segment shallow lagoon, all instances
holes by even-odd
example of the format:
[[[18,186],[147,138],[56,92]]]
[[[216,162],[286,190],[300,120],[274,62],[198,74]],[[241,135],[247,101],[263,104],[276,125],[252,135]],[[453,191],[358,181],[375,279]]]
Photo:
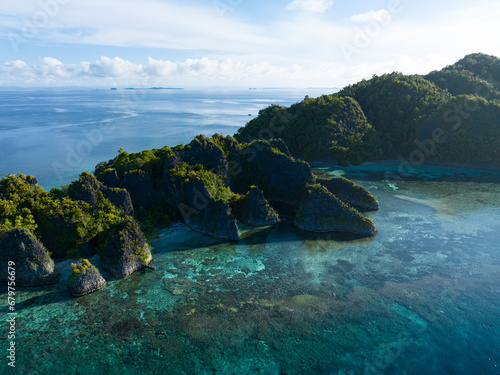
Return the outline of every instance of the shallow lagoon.
[[[301,231],[286,221],[274,227],[254,228],[242,226],[243,240],[239,243],[218,243],[178,225],[175,231],[153,242],[155,272],[144,270],[120,280],[104,274],[109,284],[99,292],[73,300],[65,288],[71,261],[59,263],[63,276],[57,285],[19,290],[17,298],[17,372],[25,374],[100,374],[134,374],[138,373],[189,374],[500,374],[500,173],[433,167],[419,168],[414,175],[398,175],[397,164],[380,163],[361,167],[316,169],[318,175],[342,175],[364,185],[379,199],[380,212],[368,213],[376,222],[379,233],[372,239],[343,234],[314,234]]]

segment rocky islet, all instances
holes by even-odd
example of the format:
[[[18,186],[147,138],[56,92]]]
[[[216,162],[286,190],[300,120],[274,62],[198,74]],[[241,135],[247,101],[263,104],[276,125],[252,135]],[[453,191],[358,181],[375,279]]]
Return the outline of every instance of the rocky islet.
[[[152,258],[151,249],[139,225],[154,220],[159,212],[168,212],[171,220],[181,218],[189,228],[219,240],[236,241],[240,239],[237,220],[250,225],[270,225],[279,223],[281,219],[273,204],[288,204],[295,212],[294,225],[308,231],[347,231],[363,236],[374,236],[376,232],[373,221],[365,217],[350,205],[368,209],[378,209],[378,202],[369,192],[347,180],[317,180],[308,164],[291,156],[286,145],[280,140],[262,141],[240,144],[231,136],[224,137],[217,134],[210,138],[199,135],[187,146],[168,147],[131,154],[121,151],[115,159],[97,165],[95,174],[83,172],[79,179],[61,189],[54,189],[49,193],[40,190],[32,176],[7,176],[21,187],[20,191],[31,192],[19,202],[26,206],[37,206],[40,196],[54,204],[65,204],[75,208],[77,214],[50,216],[49,224],[38,221],[44,215],[35,215],[35,230],[12,228],[2,235],[2,281],[5,277],[4,264],[13,253],[27,263],[32,262],[33,254],[42,254],[38,272],[26,277],[28,286],[57,281],[52,259],[42,245],[43,238],[48,238],[48,250],[52,251],[50,244],[57,244],[54,258],[67,257],[69,248],[74,248],[77,255],[98,253],[104,270],[117,277],[125,277],[142,268],[148,268]],[[102,276],[91,267],[86,267],[92,271],[75,285],[75,276],[70,282],[71,295],[78,296],[98,290],[104,285]],[[27,242],[30,254],[13,249]],[[66,236],[64,231],[54,231],[55,227],[71,229],[75,236]],[[1,191],[3,200],[8,201],[12,195],[12,190]],[[83,217],[79,210],[89,215]],[[62,236],[66,241],[56,240]],[[81,240],[73,242],[79,235]]]

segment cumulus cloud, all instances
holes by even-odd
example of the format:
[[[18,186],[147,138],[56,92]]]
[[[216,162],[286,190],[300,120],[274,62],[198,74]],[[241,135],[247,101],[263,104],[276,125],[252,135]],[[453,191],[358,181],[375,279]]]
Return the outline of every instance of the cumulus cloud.
[[[324,13],[333,6],[334,0],[294,0],[286,6],[286,10],[301,10],[310,13]]]
[[[69,79],[73,77],[78,74],[79,70],[77,66],[72,64],[65,65],[60,61],[54,58],[50,57],[46,57],[41,59],[42,64],[38,67],[33,67],[33,73],[38,76],[42,77],[46,80]]]
[[[124,60],[118,57],[110,58],[103,56],[93,64],[82,62],[82,71],[87,74],[97,77],[121,78],[139,75],[143,73],[144,69],[142,65],[133,63],[127,60]]]
[[[149,75],[166,78],[180,77],[191,78],[195,77],[218,78],[230,78],[268,75],[281,69],[267,62],[263,62],[258,64],[249,64],[239,61],[234,61],[231,59],[222,60],[210,59],[205,57],[200,59],[187,59],[181,62],[174,62],[167,60],[155,59],[150,57],[145,70]]]
[[[22,71],[26,69],[27,69],[28,66],[24,61],[20,60],[13,60],[15,61],[10,61],[5,63],[4,66],[5,69],[11,71],[17,70],[18,71]]]
[[[78,64],[66,64],[52,57],[46,57],[40,60],[40,65],[29,65],[21,60],[9,61],[0,66],[0,84],[9,85],[55,85],[59,86],[72,85],[92,86],[121,85],[135,85],[139,87],[151,85],[175,83],[176,84],[211,84],[215,83],[236,84],[244,82],[264,82],[268,79],[294,80],[301,69],[297,64],[290,68],[277,66],[265,61],[259,63],[251,64],[230,59],[220,60],[205,57],[200,59],[188,59],[176,62],[149,57],[147,65],[137,64],[118,57],[111,58],[103,56],[93,63],[83,61]]]
[[[392,61],[405,54],[412,58],[406,66],[423,56],[431,55],[442,56],[451,64],[468,53],[481,51],[489,54],[500,55],[499,45],[496,41],[498,33],[498,2],[494,0],[481,0],[465,3],[452,9],[428,2],[426,17],[413,18],[415,4],[400,4],[398,16],[388,1],[386,10],[381,9],[345,17],[350,22],[342,22],[334,17],[311,17],[305,16],[325,13],[334,5],[333,0],[288,0],[283,3],[295,15],[290,18],[290,12],[277,12],[275,5],[265,5],[249,15],[245,6],[234,6],[222,14],[215,9],[213,2],[144,0],[140,2],[117,0],[88,0],[54,1],[60,4],[60,11],[38,27],[36,35],[29,36],[23,28],[24,22],[32,22],[34,13],[43,10],[39,5],[50,1],[17,0],[13,1],[0,1],[0,38],[4,43],[0,65],[0,84],[21,85],[35,84],[84,86],[97,85],[138,86],[146,78],[156,80],[153,85],[200,86],[204,85],[231,86],[248,84],[252,87],[259,85],[274,86],[303,86],[330,85],[341,86],[345,82],[342,70],[364,64],[372,71],[360,77],[371,77],[377,64]],[[59,61],[64,56],[78,56],[81,52],[99,54],[102,50],[115,51],[119,49],[111,47],[133,48],[136,55],[130,62],[122,57],[107,57],[70,64]],[[29,66],[18,60],[21,55],[31,62],[46,45],[51,45],[53,59],[42,59],[34,66]],[[24,40],[18,47],[22,54],[9,47],[12,35]],[[356,51],[349,62],[343,52],[344,45],[353,46]],[[374,20],[385,27],[374,28],[369,24]],[[274,12],[267,17],[260,16],[263,11]],[[330,70],[317,69],[324,63]],[[301,66],[299,75],[293,66]],[[64,49],[66,53],[56,53],[57,49]],[[260,78],[263,83],[252,82]],[[176,58],[164,56],[170,53]],[[135,22],[122,22],[131,19]]]
[[[415,59],[407,55],[400,55],[383,63],[363,63],[349,65],[330,62],[305,65],[296,64],[286,65],[279,65],[266,61],[251,63],[229,59],[220,60],[207,58],[191,59],[176,61],[157,59],[150,57],[145,65],[139,64],[117,57],[111,58],[103,56],[93,63],[83,61],[78,64],[66,64],[54,58],[48,57],[41,59],[39,65],[29,65],[21,60],[13,60],[0,65],[0,85],[11,86],[48,86],[139,87],[167,86],[186,87],[198,87],[211,85],[241,87],[309,87],[314,86],[329,87],[340,87],[357,82],[364,78],[369,78],[374,74],[381,74],[399,71],[407,74],[414,73],[425,73],[454,62],[450,60],[444,60],[438,56],[431,56]]]
[[[384,21],[389,20],[391,16],[388,10],[384,9],[379,9],[381,10],[373,10],[361,14],[357,14],[350,17],[349,20],[353,22],[366,23],[374,21]]]

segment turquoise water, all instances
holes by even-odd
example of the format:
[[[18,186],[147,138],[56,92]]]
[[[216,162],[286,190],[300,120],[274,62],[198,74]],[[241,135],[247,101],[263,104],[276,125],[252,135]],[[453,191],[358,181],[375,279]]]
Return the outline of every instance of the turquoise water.
[[[256,228],[242,226],[243,238],[240,243],[220,243],[193,232],[180,225],[154,242],[153,264],[158,269],[138,271],[126,279],[116,279],[103,272],[108,284],[99,292],[77,299],[71,298],[67,290],[70,260],[57,264],[63,275],[58,285],[20,289],[17,296],[16,371],[25,374],[358,374],[500,374],[500,174],[448,168],[426,167],[409,176],[396,175],[397,165],[384,163],[343,169],[323,168],[315,170],[318,175],[344,175],[367,187],[380,200],[380,211],[367,214],[376,221],[378,233],[374,238],[361,238],[344,234],[314,234],[301,231],[286,220],[277,226]]]

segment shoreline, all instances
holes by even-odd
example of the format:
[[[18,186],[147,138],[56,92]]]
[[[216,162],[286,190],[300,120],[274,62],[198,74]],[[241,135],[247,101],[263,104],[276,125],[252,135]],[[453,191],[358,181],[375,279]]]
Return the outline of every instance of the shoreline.
[[[500,167],[493,166],[479,165],[458,163],[446,162],[448,163],[440,162],[429,162],[416,166],[411,166],[416,169],[421,168],[428,166],[438,167],[457,168],[461,168],[463,169],[474,170],[496,172],[500,172]],[[401,160],[397,159],[388,159],[384,160],[367,161],[361,164],[356,165],[352,164],[348,166],[343,166],[339,164],[325,161],[311,161],[305,160],[310,164],[312,169],[315,169],[316,166],[327,167],[352,168],[363,167],[376,164],[387,163],[401,163]]]

